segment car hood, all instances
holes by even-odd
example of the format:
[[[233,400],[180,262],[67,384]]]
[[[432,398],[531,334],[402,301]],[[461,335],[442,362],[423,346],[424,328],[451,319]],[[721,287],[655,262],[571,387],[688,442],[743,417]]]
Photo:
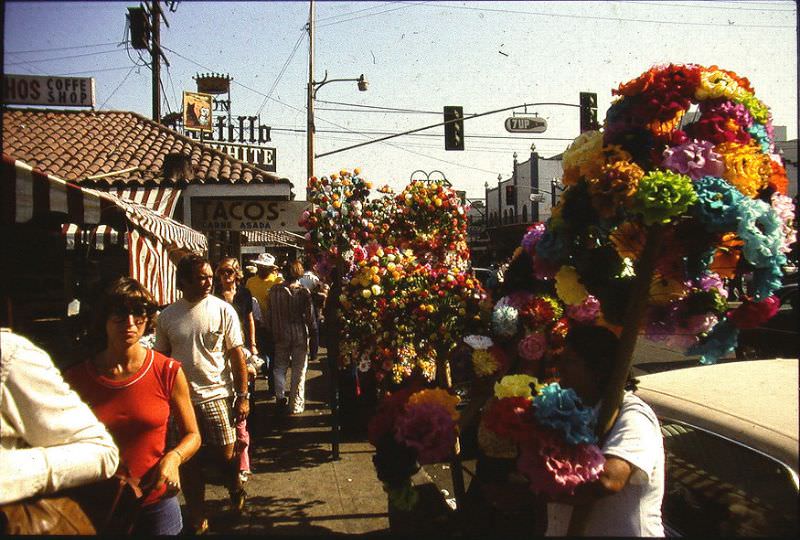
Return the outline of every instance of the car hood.
[[[773,359],[769,360],[746,361],[694,367],[641,376],[637,393],[661,417],[681,421],[726,437],[777,458],[798,473],[798,361],[794,359]]]

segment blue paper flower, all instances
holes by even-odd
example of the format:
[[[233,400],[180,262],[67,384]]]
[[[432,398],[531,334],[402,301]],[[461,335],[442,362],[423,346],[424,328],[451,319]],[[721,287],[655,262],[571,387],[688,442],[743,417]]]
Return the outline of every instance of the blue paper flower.
[[[786,262],[786,258],[784,254],[779,254],[771,259],[771,264],[765,267],[754,270],[751,285],[752,294],[756,301],[760,301],[769,297],[782,285],[782,280],[783,272],[782,267]]]
[[[747,261],[757,268],[764,268],[772,266],[775,258],[781,254],[782,238],[782,223],[775,211],[766,203],[760,200],[744,198],[738,208],[738,216],[739,222],[737,234],[744,242],[742,249],[743,254]]]
[[[696,203],[692,208],[692,212],[705,224],[709,231],[718,232],[735,230],[737,225],[738,206],[744,197],[736,188],[724,180],[710,176],[705,176],[697,181],[694,186],[698,199]]]
[[[568,251],[568,243],[566,231],[561,227],[556,226],[552,219],[548,221],[546,230],[542,235],[536,245],[536,255],[541,258],[554,263],[559,263],[563,262]]]
[[[700,364],[714,364],[719,359],[731,353],[735,350],[738,340],[739,330],[726,319],[720,322],[710,331],[708,335],[697,344],[689,348],[686,353],[687,356],[700,355]]]
[[[762,151],[766,154],[771,153],[770,138],[764,125],[754,122],[747,130],[752,137],[760,146]]]
[[[534,399],[534,411],[537,422],[543,426],[556,430],[563,434],[565,440],[571,445],[596,443],[597,438],[594,432],[596,418],[592,409],[584,407],[580,399],[572,388],[561,388],[558,383],[553,383],[544,387]]]

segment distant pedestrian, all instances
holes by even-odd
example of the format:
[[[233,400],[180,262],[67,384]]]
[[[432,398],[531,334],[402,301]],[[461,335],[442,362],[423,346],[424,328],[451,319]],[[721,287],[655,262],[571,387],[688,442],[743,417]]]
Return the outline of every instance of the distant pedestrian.
[[[189,254],[179,261],[176,274],[178,288],[183,292],[183,297],[163,310],[157,321],[155,349],[180,360],[186,373],[203,443],[202,454],[206,454],[225,475],[233,509],[239,513],[243,508],[246,495],[239,480],[238,467],[234,459],[235,422],[249,415],[248,381],[241,329],[235,309],[224,301],[211,295],[213,276],[209,262],[199,255]],[[190,532],[201,533],[207,531],[209,522],[205,518],[205,478],[201,460],[193,459],[181,467],[181,477],[191,525]]]
[[[309,268],[299,280],[299,283],[311,292],[312,305],[313,307],[312,313],[314,317],[314,324],[309,337],[309,361],[315,361],[318,353],[320,333],[321,304],[318,299],[324,285],[313,269]]]
[[[251,354],[258,355],[255,332],[255,321],[253,313],[253,296],[247,288],[239,284],[243,276],[238,260],[232,257],[224,257],[217,266],[215,295],[233,306],[239,318],[245,346]]]
[[[247,288],[258,302],[264,326],[256,329],[258,347],[266,361],[264,368],[268,379],[268,397],[275,394],[274,368],[275,346],[274,338],[270,333],[266,325],[269,311],[268,296],[270,291],[273,286],[283,281],[276,265],[274,256],[268,253],[263,253],[251,262],[257,269],[256,275],[251,277],[246,283]]]
[[[302,413],[304,409],[305,376],[307,368],[309,336],[315,327],[311,294],[299,281],[305,272],[300,261],[293,261],[284,269],[288,281],[275,286],[270,290],[267,322],[272,334],[275,338],[275,390],[279,406],[294,414]],[[288,402],[284,395],[287,371],[291,366],[291,387]]]

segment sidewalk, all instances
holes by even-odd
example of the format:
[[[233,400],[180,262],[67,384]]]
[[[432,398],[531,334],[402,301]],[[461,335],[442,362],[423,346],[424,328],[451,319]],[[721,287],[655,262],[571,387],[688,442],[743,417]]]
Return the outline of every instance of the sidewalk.
[[[373,448],[366,440],[348,441],[343,436],[340,446],[340,460],[332,461],[328,376],[321,371],[327,362],[323,349],[318,360],[310,363],[306,383],[306,405],[304,414],[290,417],[278,417],[274,400],[268,402],[265,398],[266,382],[260,378],[256,384],[255,406],[248,420],[251,436],[250,450],[252,474],[246,485],[248,496],[244,513],[238,518],[231,514],[227,489],[221,485],[208,484],[206,490],[206,506],[208,510],[211,534],[325,535],[338,534],[389,533],[389,522],[387,497],[372,465]]]

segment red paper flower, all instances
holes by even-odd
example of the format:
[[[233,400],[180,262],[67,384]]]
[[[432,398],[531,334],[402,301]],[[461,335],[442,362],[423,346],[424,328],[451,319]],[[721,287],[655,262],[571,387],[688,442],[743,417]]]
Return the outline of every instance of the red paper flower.
[[[745,301],[736,309],[728,312],[727,316],[732,323],[739,329],[749,329],[756,328],[762,325],[774,316],[778,311],[780,307],[780,301],[777,296],[773,295],[759,302]]]
[[[492,400],[489,408],[484,417],[485,426],[498,436],[518,443],[530,436],[533,419],[531,415],[532,407],[532,400],[524,397],[510,397]]]

